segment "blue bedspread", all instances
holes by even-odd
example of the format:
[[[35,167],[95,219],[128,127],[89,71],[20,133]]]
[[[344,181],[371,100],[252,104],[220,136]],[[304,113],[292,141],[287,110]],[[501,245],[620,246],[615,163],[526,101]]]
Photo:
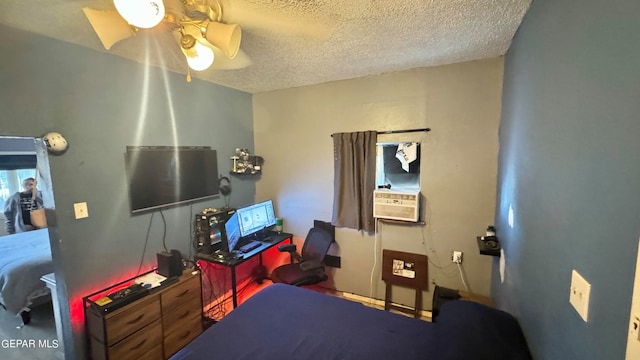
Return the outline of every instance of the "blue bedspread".
[[[0,301],[8,311],[17,314],[24,310],[28,310],[32,300],[40,296],[45,295],[50,291],[40,279],[43,275],[53,272],[53,265],[47,228],[38,230],[0,237]]]
[[[456,360],[479,359],[496,360],[531,360],[528,348],[517,321],[507,313],[481,305],[464,301],[452,301],[443,306],[438,322],[432,323],[367,307],[362,304],[301,288],[282,284],[274,284],[257,293],[174,355],[170,360],[203,360],[208,359],[259,360],[317,359],[392,360],[437,359]]]

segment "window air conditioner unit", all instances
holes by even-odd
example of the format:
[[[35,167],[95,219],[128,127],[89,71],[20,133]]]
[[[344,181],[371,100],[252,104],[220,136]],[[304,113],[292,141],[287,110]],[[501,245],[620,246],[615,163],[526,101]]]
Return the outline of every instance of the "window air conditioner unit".
[[[374,203],[373,214],[374,218],[380,218],[398,220],[404,221],[417,222],[419,217],[419,207],[420,195],[419,191],[396,191],[384,189],[376,189],[374,192]]]

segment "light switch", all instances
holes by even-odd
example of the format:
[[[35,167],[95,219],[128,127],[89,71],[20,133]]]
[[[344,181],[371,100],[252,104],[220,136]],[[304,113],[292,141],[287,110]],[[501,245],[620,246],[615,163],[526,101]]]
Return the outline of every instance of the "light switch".
[[[570,302],[586,323],[587,323],[590,292],[591,286],[576,270],[572,270],[572,274],[570,290]]]
[[[80,219],[89,217],[88,212],[87,204],[86,202],[82,202],[80,203],[74,203],[74,207],[75,219]]]

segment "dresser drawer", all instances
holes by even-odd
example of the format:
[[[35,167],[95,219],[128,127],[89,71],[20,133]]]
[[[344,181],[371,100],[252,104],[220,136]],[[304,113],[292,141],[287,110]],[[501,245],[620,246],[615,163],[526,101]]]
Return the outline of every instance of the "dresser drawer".
[[[162,343],[160,343],[143,355],[136,360],[163,360],[163,347]]]
[[[108,349],[109,359],[118,360],[129,360],[127,359],[137,360],[141,357],[145,356],[150,351],[158,347],[162,342],[163,338],[161,321],[159,319],[140,330],[130,335],[126,338]],[[162,357],[161,352],[159,357]]]
[[[114,344],[161,317],[159,296],[155,295],[148,295],[148,296],[132,304],[119,309],[110,316],[107,317],[105,326],[106,330],[106,345],[109,346]]]
[[[202,322],[200,314],[197,315],[199,316],[180,322],[180,327],[171,333],[165,333],[164,344],[164,353],[167,358],[171,356],[200,334],[202,331]]]
[[[194,298],[183,304],[180,304],[177,308],[168,313],[163,314],[163,327],[165,335],[171,333],[177,329],[179,329],[183,321],[191,319],[197,316],[201,317],[202,313],[201,300],[198,298]]]
[[[161,294],[162,313],[164,314],[169,313],[176,309],[186,302],[194,298],[201,299],[201,285],[199,276],[192,276],[189,278],[181,281],[166,291]]]

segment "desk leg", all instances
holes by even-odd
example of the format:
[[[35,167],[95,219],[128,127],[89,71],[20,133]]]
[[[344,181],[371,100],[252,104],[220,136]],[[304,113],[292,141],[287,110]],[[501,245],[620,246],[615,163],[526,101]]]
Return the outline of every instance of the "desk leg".
[[[234,310],[237,306],[237,294],[236,281],[236,277],[235,266],[232,266],[231,269],[232,290],[232,296],[233,306]]]

